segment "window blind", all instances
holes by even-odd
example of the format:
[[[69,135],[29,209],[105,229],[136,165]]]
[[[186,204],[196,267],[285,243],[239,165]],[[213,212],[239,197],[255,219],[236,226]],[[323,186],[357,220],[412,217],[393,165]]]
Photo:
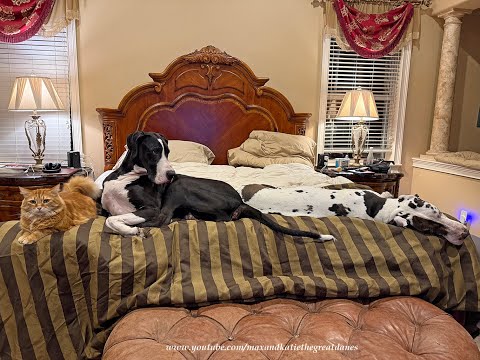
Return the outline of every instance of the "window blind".
[[[379,59],[371,59],[363,58],[354,52],[342,50],[337,44],[332,36],[329,45],[328,88],[327,93],[324,152],[334,152],[351,153],[351,129],[354,121],[336,120],[335,118],[346,92],[361,87],[373,92],[380,120],[366,122],[369,132],[366,143],[366,151],[372,146],[375,153],[387,153],[391,151],[394,138],[396,119],[396,108],[399,86],[402,51],[397,51]]]
[[[69,69],[68,39],[66,29],[53,37],[47,38],[35,36],[24,42],[12,44],[8,43],[0,43],[0,162],[33,163],[32,154],[28,146],[28,142],[24,128],[24,122],[30,117],[31,113],[26,111],[19,112],[7,110],[13,84],[16,77],[32,75],[50,77],[66,110],[55,112],[39,112],[46,125],[46,148],[43,163],[50,162],[66,162],[67,152],[71,150],[72,145],[70,106]]]

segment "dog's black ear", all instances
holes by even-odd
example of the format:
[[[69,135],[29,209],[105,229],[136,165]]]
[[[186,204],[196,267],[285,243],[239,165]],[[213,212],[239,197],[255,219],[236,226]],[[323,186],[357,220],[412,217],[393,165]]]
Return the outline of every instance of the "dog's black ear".
[[[433,234],[439,236],[443,236],[447,235],[448,232],[444,225],[436,222],[432,220],[427,219],[416,216],[414,216],[413,215],[411,224],[414,229],[421,232]]]
[[[140,138],[144,136],[146,134],[142,131],[138,131],[131,134],[127,137],[127,146],[130,153],[131,158],[134,159],[138,154],[138,145]]]

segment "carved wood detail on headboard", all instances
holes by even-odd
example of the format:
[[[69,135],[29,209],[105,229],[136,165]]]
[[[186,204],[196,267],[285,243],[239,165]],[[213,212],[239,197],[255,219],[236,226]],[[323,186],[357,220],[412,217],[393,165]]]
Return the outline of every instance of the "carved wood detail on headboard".
[[[154,131],[162,133],[169,139],[188,140],[202,143],[209,147],[216,155],[214,164],[227,164],[227,150],[239,146],[248,136],[252,130],[265,130],[304,135],[306,123],[311,114],[305,113],[295,113],[290,103],[280,92],[265,86],[269,78],[258,78],[244,62],[212,46],[208,46],[176,59],[161,73],[150,73],[153,82],[138,86],[124,96],[117,109],[97,108],[103,122],[105,159],[105,169],[111,169],[123,151],[128,134],[137,130]]]

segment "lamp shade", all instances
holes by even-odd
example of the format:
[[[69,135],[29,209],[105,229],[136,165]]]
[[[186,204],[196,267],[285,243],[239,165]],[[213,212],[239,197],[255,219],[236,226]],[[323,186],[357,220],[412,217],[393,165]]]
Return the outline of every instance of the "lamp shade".
[[[357,89],[357,90],[348,91],[344,97],[336,118],[340,120],[355,120],[360,121],[377,120],[379,118],[373,94],[370,90]]]
[[[17,77],[14,83],[10,100],[8,107],[9,110],[27,111],[54,111],[63,110],[64,106],[55,89],[50,78],[42,77]]]

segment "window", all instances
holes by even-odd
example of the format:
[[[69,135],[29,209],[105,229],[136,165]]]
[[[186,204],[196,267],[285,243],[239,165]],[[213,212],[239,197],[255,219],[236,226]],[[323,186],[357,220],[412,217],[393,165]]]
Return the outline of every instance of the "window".
[[[401,157],[401,145],[403,134],[403,122],[408,82],[408,73],[410,58],[410,46],[379,59],[369,59],[361,57],[353,51],[342,50],[338,45],[333,37],[327,37],[324,43],[324,49],[321,96],[320,121],[318,139],[323,139],[324,141],[319,140],[319,153],[351,153],[351,129],[354,121],[336,120],[335,118],[345,93],[359,87],[373,91],[379,115],[379,120],[367,122],[369,133],[366,143],[366,150],[372,147],[377,156],[400,163]]]
[[[72,114],[79,113],[71,107],[72,91],[78,97],[78,85],[72,86],[71,76],[76,74],[76,67],[72,72],[71,59],[76,57],[76,46],[72,46],[72,37],[75,37],[75,26],[73,21],[69,27],[51,38],[46,38],[35,36],[24,42],[12,44],[6,43],[0,43],[0,162],[33,163],[32,153],[29,148],[24,128],[24,122],[32,115],[28,112],[13,112],[7,110],[13,83],[16,77],[21,76],[35,75],[50,77],[65,107],[65,111],[53,112],[39,112],[47,127],[46,132],[46,146],[44,162],[57,162],[66,163],[67,151],[73,150],[72,125]],[[75,119],[74,130],[78,127],[79,119]],[[74,98],[73,102],[78,103]]]

